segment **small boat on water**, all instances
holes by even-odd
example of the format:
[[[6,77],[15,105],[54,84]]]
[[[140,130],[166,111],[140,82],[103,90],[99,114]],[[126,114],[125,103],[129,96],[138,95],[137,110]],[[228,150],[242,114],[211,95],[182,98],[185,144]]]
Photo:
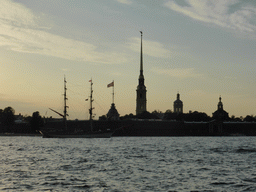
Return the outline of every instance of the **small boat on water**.
[[[92,96],[93,92],[92,88],[93,82],[92,84],[92,79],[88,82],[90,82],[90,97],[89,95],[90,106],[89,111],[90,117],[88,126],[78,130],[74,129],[70,130],[67,126],[67,118],[68,114],[67,113],[67,109],[68,107],[66,103],[67,99],[66,92],[67,88],[66,87],[66,82],[67,84],[65,77],[64,78],[64,109],[63,114],[60,113],[50,108],[52,111],[63,117],[63,123],[61,129],[57,128],[44,128],[39,132],[42,134],[43,138],[110,138],[114,132],[112,128],[111,131],[109,128],[103,127],[97,131],[94,131],[93,126],[93,109],[92,104],[93,100]]]

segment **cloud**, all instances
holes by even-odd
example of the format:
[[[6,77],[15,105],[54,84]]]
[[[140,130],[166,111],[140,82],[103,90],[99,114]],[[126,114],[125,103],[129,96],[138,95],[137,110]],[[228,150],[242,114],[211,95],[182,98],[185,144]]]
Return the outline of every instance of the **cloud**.
[[[9,24],[14,27],[31,28],[39,28],[38,23],[39,18],[34,15],[31,11],[20,4],[16,3],[11,2],[13,1],[7,0],[1,0],[0,13],[0,18],[1,24],[4,24],[9,25]]]
[[[169,56],[175,53],[165,48],[164,49],[164,45],[160,43],[155,41],[143,40],[143,55],[147,55],[155,57],[160,57],[164,58],[171,57]],[[140,38],[131,38],[129,43],[127,44],[129,45],[128,48],[136,52],[140,52],[140,48],[141,40]]]
[[[172,77],[181,78],[201,78],[204,76],[201,74],[196,73],[194,68],[182,68],[166,69],[162,69],[154,67],[150,70],[160,75],[168,75]]]
[[[52,34],[48,31],[49,27],[40,24],[45,22],[41,20],[36,16],[28,9],[20,4],[12,2],[8,0],[2,0],[0,10],[0,46],[13,51],[37,54],[62,58],[71,60],[91,62],[100,63],[111,64],[115,64],[125,62],[127,57],[123,54],[112,51],[108,51],[102,52],[96,51],[97,47],[95,45],[81,41],[78,41],[70,38],[66,38],[58,35]]]
[[[133,3],[129,0],[116,0],[117,2],[128,5],[132,4]]]
[[[256,31],[255,18],[256,20],[256,7],[251,4],[246,3],[242,3],[242,1],[236,0],[223,0],[219,1],[213,0],[185,0],[188,6],[183,6],[179,5],[172,0],[165,3],[164,6],[165,6],[172,10],[183,14],[196,20],[208,23],[213,23],[219,26],[236,30],[243,32],[251,33]]]

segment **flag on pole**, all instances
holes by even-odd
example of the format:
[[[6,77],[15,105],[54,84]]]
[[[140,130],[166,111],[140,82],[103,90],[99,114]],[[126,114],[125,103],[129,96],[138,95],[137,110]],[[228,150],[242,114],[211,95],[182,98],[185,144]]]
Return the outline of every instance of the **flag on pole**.
[[[107,85],[107,88],[115,86],[114,85],[114,81],[110,83]]]
[[[90,83],[92,80],[89,80]]]

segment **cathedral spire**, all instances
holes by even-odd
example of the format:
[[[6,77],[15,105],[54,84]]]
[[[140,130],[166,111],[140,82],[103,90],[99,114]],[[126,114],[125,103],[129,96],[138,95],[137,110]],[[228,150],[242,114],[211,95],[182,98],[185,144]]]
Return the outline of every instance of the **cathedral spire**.
[[[146,101],[147,103],[146,96],[146,86],[144,84],[143,66],[143,59],[142,42],[142,35],[143,35],[142,31],[140,31],[141,35],[141,42],[140,59],[140,70],[139,81],[139,85],[137,87],[137,92],[136,109],[136,115],[137,115],[145,111],[146,111]]]
[[[143,55],[142,42],[142,38],[143,34],[142,31],[140,31],[141,35],[141,44],[140,59],[140,70],[139,81],[139,85],[144,86],[144,82],[143,67]]]
[[[142,31],[140,31],[141,35],[141,48],[140,61],[140,76],[143,76],[143,57],[142,44],[142,38],[143,34]]]

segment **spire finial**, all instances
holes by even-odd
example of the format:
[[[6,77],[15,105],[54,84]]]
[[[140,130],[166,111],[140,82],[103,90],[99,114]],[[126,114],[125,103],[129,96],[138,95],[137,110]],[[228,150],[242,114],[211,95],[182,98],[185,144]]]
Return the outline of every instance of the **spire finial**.
[[[143,59],[142,46],[142,37],[143,33],[144,32],[140,31],[141,35],[141,49],[140,62],[140,75],[143,76]]]
[[[178,91],[177,96],[177,100],[181,99],[180,98],[180,95]]]

